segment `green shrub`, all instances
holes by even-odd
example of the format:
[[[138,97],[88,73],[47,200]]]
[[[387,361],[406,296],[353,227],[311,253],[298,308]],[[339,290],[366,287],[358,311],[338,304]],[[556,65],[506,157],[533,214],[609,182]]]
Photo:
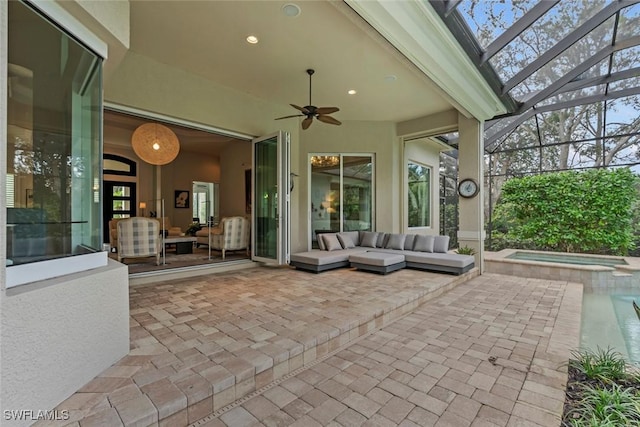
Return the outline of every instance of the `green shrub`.
[[[589,379],[599,380],[605,382],[616,381],[627,377],[627,363],[623,356],[619,353],[609,348],[605,349],[598,348],[595,352],[587,350],[577,351],[572,352],[573,359],[568,363],[575,368]]]
[[[581,172],[569,171],[510,179],[503,185],[501,199],[496,208],[493,228],[506,234],[506,240],[527,243],[528,247],[567,252],[608,253],[625,256],[633,246],[634,239],[633,212],[638,203],[637,177],[627,167],[614,170],[596,169]]]
[[[467,246],[464,246],[459,248],[455,251],[457,254],[470,255],[475,255],[475,249],[472,248]]]
[[[603,350],[598,348],[596,352],[585,350],[572,352],[573,359],[569,361],[569,370],[577,386],[571,386],[571,393],[567,392],[567,401],[572,401],[568,407],[565,402],[565,412],[563,416],[563,426],[580,427],[591,427],[636,426],[640,425],[640,385],[638,381],[638,373],[628,373],[629,366],[621,354],[609,349]]]

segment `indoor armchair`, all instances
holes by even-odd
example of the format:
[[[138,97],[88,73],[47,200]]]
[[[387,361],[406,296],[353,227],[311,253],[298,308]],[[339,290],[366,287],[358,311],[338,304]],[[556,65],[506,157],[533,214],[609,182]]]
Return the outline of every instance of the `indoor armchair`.
[[[197,243],[210,245],[211,249],[222,251],[222,258],[225,259],[226,251],[246,250],[248,255],[250,232],[250,224],[248,219],[240,216],[223,218],[219,226],[210,228],[208,227],[196,232]]]
[[[160,224],[157,219],[137,217],[122,219],[117,222],[117,243],[118,261],[128,258],[156,257],[156,265],[160,265],[160,255],[162,248],[162,237],[160,234]]]

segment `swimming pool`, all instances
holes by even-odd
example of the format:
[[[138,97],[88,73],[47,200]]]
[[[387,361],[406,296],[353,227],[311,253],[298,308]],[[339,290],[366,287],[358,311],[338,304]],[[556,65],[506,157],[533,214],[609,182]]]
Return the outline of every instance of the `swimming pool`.
[[[632,257],[617,257],[521,250],[517,249],[506,249],[499,252],[485,252],[485,271],[513,276],[583,283],[583,297],[580,348],[593,350],[610,348],[620,353],[632,363],[640,367],[640,322],[632,306],[634,300],[640,305],[640,258]]]
[[[603,349],[610,348],[620,353],[636,366],[640,366],[640,322],[632,306],[634,300],[640,304],[640,292],[632,294],[608,294],[584,293],[583,300],[580,347],[594,351],[599,347]]]

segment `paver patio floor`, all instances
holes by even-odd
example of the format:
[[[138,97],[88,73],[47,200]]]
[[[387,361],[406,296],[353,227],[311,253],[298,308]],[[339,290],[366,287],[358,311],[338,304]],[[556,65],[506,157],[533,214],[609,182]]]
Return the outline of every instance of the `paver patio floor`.
[[[487,274],[458,277],[406,270],[383,276],[345,269],[315,275],[288,269],[258,269],[131,287],[131,353],[57,407],[71,411],[73,425],[156,425],[240,426],[327,425],[550,426],[560,424],[569,351],[578,345],[582,285]]]

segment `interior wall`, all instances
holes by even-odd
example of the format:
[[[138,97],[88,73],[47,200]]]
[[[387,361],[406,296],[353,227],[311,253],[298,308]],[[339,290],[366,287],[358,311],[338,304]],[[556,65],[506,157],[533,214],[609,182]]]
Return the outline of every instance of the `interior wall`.
[[[251,215],[246,210],[245,177],[246,170],[251,170],[252,162],[252,141],[237,142],[230,145],[223,151],[220,157],[221,159],[220,198],[219,202],[220,212],[220,218],[232,216],[240,216]]]
[[[201,153],[186,152],[181,151],[177,158],[172,162],[166,165],[160,166],[161,182],[161,192],[165,202],[165,215],[169,217],[172,226],[180,227],[184,231],[191,222],[193,216],[192,204],[192,181],[219,182],[221,178],[220,169],[220,157],[211,155],[208,156]],[[190,196],[189,208],[175,208],[175,191],[188,191]]]

